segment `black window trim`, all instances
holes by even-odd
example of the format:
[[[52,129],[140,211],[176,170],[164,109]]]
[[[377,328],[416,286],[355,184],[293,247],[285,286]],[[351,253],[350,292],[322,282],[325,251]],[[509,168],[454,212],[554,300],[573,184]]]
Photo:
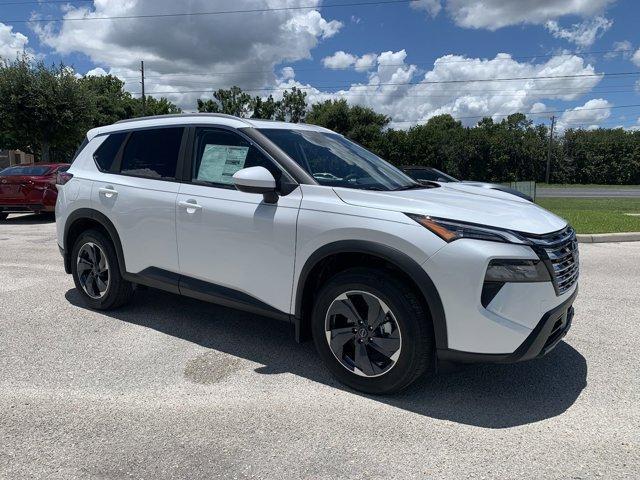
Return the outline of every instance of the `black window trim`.
[[[179,123],[174,125],[168,125],[144,127],[135,129],[106,132],[95,137],[108,136],[119,134],[125,134],[125,138],[121,143],[110,169],[106,170],[102,169],[95,159],[95,154],[102,144],[96,149],[92,155],[95,164],[100,172],[127,177],[137,178],[175,183],[182,183],[181,178],[184,163],[188,161],[185,148],[187,143],[187,133],[188,127]],[[125,149],[133,133],[139,131],[164,129],[168,128],[180,128],[183,130],[178,155],[175,174],[175,178],[155,178],[143,175],[130,174],[120,172]]]
[[[296,189],[299,184],[319,185],[320,184],[294,160],[290,157],[256,128],[247,126],[238,128],[214,123],[201,122],[196,123],[180,123],[157,126],[149,126],[110,131],[99,134],[95,138],[119,134],[126,134],[125,138],[121,144],[110,170],[103,170],[91,155],[95,164],[100,172],[137,178],[160,181],[190,184],[215,188],[234,189],[234,185],[216,184],[208,182],[193,182],[191,176],[193,159],[193,144],[195,140],[195,132],[197,128],[221,129],[236,133],[254,146],[283,172],[279,194],[286,195]],[[143,176],[124,174],[120,172],[123,153],[132,133],[139,131],[165,128],[183,128],[183,134],[176,171],[176,179],[160,179]]]

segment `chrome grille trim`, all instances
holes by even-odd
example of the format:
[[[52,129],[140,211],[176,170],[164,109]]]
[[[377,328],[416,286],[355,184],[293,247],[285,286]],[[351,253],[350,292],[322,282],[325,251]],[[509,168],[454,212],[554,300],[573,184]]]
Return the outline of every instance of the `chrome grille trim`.
[[[568,226],[559,231],[544,235],[538,235],[524,234],[531,243],[533,248],[541,259],[544,261],[551,275],[557,296],[567,292],[577,282],[579,275],[579,256],[578,245],[574,229]]]

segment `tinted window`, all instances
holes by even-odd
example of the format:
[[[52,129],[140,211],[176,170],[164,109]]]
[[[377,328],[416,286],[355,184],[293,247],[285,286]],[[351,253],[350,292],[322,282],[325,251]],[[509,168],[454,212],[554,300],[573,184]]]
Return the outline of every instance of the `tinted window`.
[[[111,171],[113,163],[123,141],[126,137],[127,133],[116,133],[108,136],[93,155],[94,159],[100,170],[105,171]]]
[[[320,185],[375,190],[399,190],[411,188],[419,188],[421,186],[404,173],[371,152],[338,134],[311,130],[291,129],[261,129],[260,131],[312,175]]]
[[[192,181],[220,185],[233,185],[233,173],[244,168],[258,166],[264,167],[271,172],[275,179],[279,180],[281,172],[277,166],[259,150],[238,134],[224,130],[202,128],[197,130],[194,148],[194,162],[192,176]]]
[[[133,131],[124,149],[120,173],[129,175],[140,176],[155,179],[175,179],[177,163],[183,130],[182,128],[166,128],[162,129],[156,129]]]
[[[45,174],[52,168],[48,166],[13,166],[0,171],[0,176],[40,176]]]

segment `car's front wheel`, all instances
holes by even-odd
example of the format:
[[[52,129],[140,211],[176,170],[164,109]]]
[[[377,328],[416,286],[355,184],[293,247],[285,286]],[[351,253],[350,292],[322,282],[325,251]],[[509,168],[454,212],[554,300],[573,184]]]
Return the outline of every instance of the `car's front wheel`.
[[[315,345],[321,357],[338,380],[355,389],[374,394],[393,393],[406,387],[427,371],[432,366],[433,348],[433,330],[427,314],[414,289],[407,282],[383,270],[354,268],[335,275],[324,285],[316,298],[312,321],[312,328]]]
[[[133,287],[131,283],[123,279],[119,268],[117,256],[113,244],[102,232],[95,230],[89,230],[82,233],[75,243],[72,252],[71,266],[74,282],[84,301],[92,308],[102,310],[116,308],[128,302],[133,294]]]

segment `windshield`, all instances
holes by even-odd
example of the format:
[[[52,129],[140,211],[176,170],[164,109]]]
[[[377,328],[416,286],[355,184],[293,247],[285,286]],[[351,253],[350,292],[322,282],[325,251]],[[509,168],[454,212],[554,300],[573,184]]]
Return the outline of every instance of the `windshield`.
[[[0,171],[0,176],[40,176],[45,174],[49,171],[50,167],[48,166],[13,166]]]
[[[412,188],[421,188],[419,184],[401,171],[369,151],[338,134],[315,131],[292,129],[260,129],[260,131],[307,171],[311,174],[320,185],[360,189],[379,190],[402,190]]]

